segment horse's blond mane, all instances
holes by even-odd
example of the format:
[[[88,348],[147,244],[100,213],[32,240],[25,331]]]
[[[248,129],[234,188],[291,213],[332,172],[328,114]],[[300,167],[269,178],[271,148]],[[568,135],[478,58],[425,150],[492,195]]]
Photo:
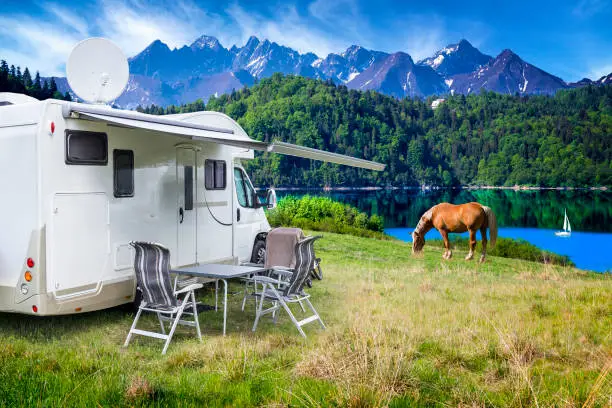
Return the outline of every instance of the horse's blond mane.
[[[428,225],[426,224],[431,222],[433,217],[433,210],[435,206],[425,212],[421,217],[414,231],[418,234],[419,234],[423,231],[422,230]]]

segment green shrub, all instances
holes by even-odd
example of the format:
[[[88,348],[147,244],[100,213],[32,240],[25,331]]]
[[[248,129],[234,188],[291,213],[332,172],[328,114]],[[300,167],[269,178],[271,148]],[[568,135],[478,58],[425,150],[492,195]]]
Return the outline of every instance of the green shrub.
[[[321,231],[334,232],[383,239],[391,239],[383,233],[384,227],[383,218],[377,215],[372,215],[371,217],[351,206],[331,199],[327,197],[320,197],[307,195],[300,198],[293,196],[286,196],[279,200],[277,208],[268,211],[267,216],[271,226],[289,226]]]

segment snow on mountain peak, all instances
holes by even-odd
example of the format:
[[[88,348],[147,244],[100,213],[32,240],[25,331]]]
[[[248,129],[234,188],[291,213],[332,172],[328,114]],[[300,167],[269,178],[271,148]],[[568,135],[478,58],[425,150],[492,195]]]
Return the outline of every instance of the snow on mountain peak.
[[[202,49],[206,48],[211,49],[216,49],[221,46],[217,38],[216,38],[212,36],[202,35],[202,36],[192,43],[192,47]]]

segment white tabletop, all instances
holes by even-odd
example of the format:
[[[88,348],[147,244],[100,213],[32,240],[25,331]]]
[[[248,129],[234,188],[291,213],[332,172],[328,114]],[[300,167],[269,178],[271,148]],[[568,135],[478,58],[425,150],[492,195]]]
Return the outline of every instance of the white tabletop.
[[[220,279],[228,279],[242,277],[266,271],[266,269],[262,267],[245,266],[224,264],[203,264],[192,266],[173,269],[170,272],[181,275],[188,275],[200,277]]]

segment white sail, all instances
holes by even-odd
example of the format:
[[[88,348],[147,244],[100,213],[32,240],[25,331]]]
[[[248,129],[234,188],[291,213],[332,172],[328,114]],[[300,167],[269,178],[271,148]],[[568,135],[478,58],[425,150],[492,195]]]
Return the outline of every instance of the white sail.
[[[555,235],[562,237],[569,237],[571,234],[571,227],[569,219],[567,216],[567,212],[565,209],[564,214],[563,231],[559,231],[555,232]]]

